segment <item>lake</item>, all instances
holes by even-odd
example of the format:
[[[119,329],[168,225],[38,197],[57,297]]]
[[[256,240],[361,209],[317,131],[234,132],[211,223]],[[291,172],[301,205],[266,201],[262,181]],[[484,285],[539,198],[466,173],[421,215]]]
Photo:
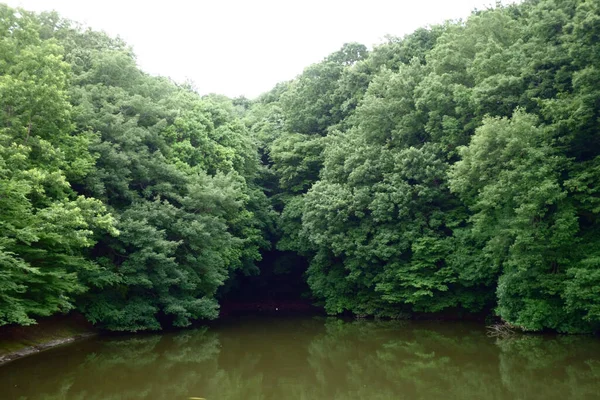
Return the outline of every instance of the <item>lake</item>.
[[[359,321],[320,317],[265,317],[228,318],[204,328],[157,334],[95,337],[21,359],[0,367],[0,399],[104,399],[188,399],[195,397],[208,400],[353,399],[367,400],[410,399],[600,399],[600,339],[588,336],[522,335],[501,339],[487,336],[485,328],[481,324],[423,321]]]

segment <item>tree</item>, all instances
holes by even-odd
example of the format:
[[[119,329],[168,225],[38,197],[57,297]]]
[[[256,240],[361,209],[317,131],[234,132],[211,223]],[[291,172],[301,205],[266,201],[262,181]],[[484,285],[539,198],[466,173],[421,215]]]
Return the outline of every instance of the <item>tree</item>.
[[[35,318],[74,309],[74,296],[87,290],[82,277],[99,273],[102,268],[84,256],[83,249],[94,245],[98,234],[104,231],[115,235],[114,220],[100,201],[75,194],[67,179],[79,179],[91,170],[94,160],[87,148],[91,135],[73,135],[70,117],[71,109],[66,93],[69,67],[62,59],[62,48],[54,41],[41,41],[39,34],[40,27],[32,14],[21,11],[17,13],[5,6],[0,6],[3,24],[1,33],[2,60],[0,67],[0,194],[3,205],[0,215],[0,263],[2,268],[0,288],[0,325],[9,323],[28,324],[35,323]]]

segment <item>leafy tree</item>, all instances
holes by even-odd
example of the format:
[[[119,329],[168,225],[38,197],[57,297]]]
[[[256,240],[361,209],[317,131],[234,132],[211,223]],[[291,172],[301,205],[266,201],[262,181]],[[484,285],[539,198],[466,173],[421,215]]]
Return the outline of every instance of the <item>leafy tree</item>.
[[[285,115],[286,127],[289,132],[314,135],[325,135],[329,129],[347,116],[348,112],[344,110],[340,101],[343,101],[337,92],[339,86],[338,82],[345,69],[366,57],[367,51],[365,46],[357,43],[350,43],[344,45],[340,50],[330,55],[321,62],[308,67],[296,80],[292,81],[287,90],[282,94],[280,102]]]
[[[560,294],[564,289],[565,273],[571,263],[572,258],[570,250],[575,243],[575,235],[578,229],[575,208],[566,200],[567,193],[560,183],[560,172],[565,166],[567,160],[553,146],[548,130],[537,126],[536,117],[518,111],[511,119],[489,119],[478,129],[469,146],[461,150],[462,160],[455,164],[451,174],[451,186],[472,209],[472,234],[484,242],[482,254],[491,265],[498,266],[502,271],[498,281],[498,314],[505,320],[526,329],[537,330],[549,328],[565,331],[577,329],[577,316],[566,313]]]
[[[81,282],[84,276],[99,273],[102,268],[83,254],[82,249],[93,246],[100,232],[118,233],[114,227],[114,220],[100,201],[75,194],[67,179],[79,179],[93,168],[94,158],[86,148],[92,137],[86,134],[72,135],[71,110],[66,91],[69,67],[62,59],[62,48],[54,41],[43,41],[40,37],[40,27],[33,15],[23,11],[16,11],[0,4],[2,27],[0,34],[1,57],[0,70],[0,193],[3,205],[0,211],[0,325],[11,323],[32,324],[37,317],[74,309],[74,296],[85,291],[88,287]]]
[[[268,275],[297,255],[305,260],[283,270],[296,280],[307,264],[306,277],[315,300],[330,312],[399,317],[417,313],[465,314],[494,311],[505,322],[530,331],[590,332],[600,330],[600,254],[596,244],[600,236],[599,56],[600,2],[589,0],[530,0],[474,12],[468,19],[420,29],[402,38],[390,37],[369,52],[363,44],[350,43],[254,100],[197,95],[191,82],[179,85],[168,79],[148,76],[137,67],[132,49],[121,40],[78,26],[54,13],[34,14],[0,5],[0,197],[0,324],[34,322],[35,317],[78,308],[95,324],[114,330],[158,329],[167,325],[187,326],[194,320],[218,316],[218,299],[237,288],[240,277],[260,273],[260,258],[266,253]]]

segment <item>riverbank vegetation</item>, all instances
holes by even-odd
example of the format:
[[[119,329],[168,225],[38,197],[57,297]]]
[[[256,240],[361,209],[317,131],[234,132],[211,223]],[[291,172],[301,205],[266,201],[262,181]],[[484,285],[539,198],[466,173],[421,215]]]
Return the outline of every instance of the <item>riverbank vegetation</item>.
[[[600,330],[600,131],[600,2],[596,0],[534,0],[472,13],[468,19],[420,29],[402,38],[392,37],[371,49],[353,42],[256,99],[199,96],[192,86],[142,73],[128,44],[60,18],[56,13],[36,14],[0,6],[0,324],[33,324],[36,318],[76,309],[101,329],[134,331],[187,326],[194,320],[217,318],[220,301],[238,289],[244,278],[268,268],[268,275],[305,277],[313,300],[331,314],[348,313],[386,317],[407,317],[414,313],[488,313],[527,331],[592,332]]]

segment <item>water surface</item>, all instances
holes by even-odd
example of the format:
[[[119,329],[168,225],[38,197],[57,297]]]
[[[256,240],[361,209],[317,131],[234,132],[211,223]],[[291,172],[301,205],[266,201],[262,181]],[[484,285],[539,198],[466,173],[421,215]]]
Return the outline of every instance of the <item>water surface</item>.
[[[600,339],[586,336],[521,336],[505,339],[489,338],[481,325],[461,323],[384,321],[348,321],[318,317],[245,317],[228,319],[210,327],[163,334],[92,338],[15,361],[0,368],[0,399],[104,399],[188,399],[196,396],[207,400],[356,399],[367,400],[418,399],[600,399]]]

